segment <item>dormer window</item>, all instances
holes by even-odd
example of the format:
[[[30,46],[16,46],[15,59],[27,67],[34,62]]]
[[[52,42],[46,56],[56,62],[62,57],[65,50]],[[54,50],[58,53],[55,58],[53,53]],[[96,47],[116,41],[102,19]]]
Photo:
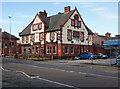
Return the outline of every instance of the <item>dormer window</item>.
[[[76,13],[74,16],[74,19],[71,19],[71,26],[79,28],[81,27],[81,21],[79,21],[79,17]]]

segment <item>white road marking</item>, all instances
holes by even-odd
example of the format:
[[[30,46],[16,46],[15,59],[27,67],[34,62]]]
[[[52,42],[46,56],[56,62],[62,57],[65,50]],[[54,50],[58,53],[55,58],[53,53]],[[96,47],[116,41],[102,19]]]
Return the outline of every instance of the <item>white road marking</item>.
[[[15,71],[15,72],[24,74],[26,77],[33,79],[34,78],[38,79],[49,82],[63,86],[67,87],[76,88],[74,89],[79,89],[81,88],[77,88],[73,86],[66,84],[54,81],[43,78],[41,78],[38,76],[36,76],[32,77],[25,73],[26,72],[20,71]],[[5,71],[5,70],[10,71],[10,70],[5,69],[1,67],[1,69]]]
[[[76,73],[87,75],[97,76],[102,77],[109,78],[120,79],[120,78],[116,77],[108,76],[98,74],[88,73],[82,72],[70,71],[61,69],[53,68],[49,68],[45,67],[35,66],[31,65],[32,67],[41,68],[52,69],[65,72],[73,73],[77,72]],[[20,64],[18,65],[22,65],[24,64]],[[15,64],[17,63],[12,63]]]

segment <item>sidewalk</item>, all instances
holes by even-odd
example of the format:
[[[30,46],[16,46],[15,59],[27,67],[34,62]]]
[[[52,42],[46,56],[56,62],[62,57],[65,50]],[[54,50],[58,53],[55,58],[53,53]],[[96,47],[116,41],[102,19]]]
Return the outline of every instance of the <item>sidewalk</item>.
[[[117,59],[97,59],[95,60],[63,60],[59,61],[62,63],[66,63],[65,62],[69,64],[74,65],[85,64],[89,64],[93,63],[93,64],[106,65],[111,65],[115,64],[115,63]]]

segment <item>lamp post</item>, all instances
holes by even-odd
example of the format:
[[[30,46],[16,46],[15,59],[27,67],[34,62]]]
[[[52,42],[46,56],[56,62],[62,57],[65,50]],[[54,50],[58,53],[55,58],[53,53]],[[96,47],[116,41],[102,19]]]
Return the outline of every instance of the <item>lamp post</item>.
[[[11,49],[11,16],[8,16],[8,17],[10,20],[10,31],[9,42],[10,43],[9,46],[9,55],[10,57]]]

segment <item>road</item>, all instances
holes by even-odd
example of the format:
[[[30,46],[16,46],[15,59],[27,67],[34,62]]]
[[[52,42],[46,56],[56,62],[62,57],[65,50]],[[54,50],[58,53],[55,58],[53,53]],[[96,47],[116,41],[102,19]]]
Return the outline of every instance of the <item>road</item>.
[[[50,87],[56,88],[58,87],[67,89],[83,89],[87,87],[87,89],[91,87],[95,87],[91,89],[97,89],[97,87],[107,87],[116,89],[118,89],[113,87],[118,87],[118,79],[119,81],[118,74],[118,69],[117,67],[103,66],[92,65],[86,64],[74,65],[70,64],[67,62],[59,60],[51,61],[37,61],[27,60],[13,59],[9,59],[3,58],[2,61],[2,68],[1,66],[2,72],[2,77],[3,87],[42,87],[52,88]]]

